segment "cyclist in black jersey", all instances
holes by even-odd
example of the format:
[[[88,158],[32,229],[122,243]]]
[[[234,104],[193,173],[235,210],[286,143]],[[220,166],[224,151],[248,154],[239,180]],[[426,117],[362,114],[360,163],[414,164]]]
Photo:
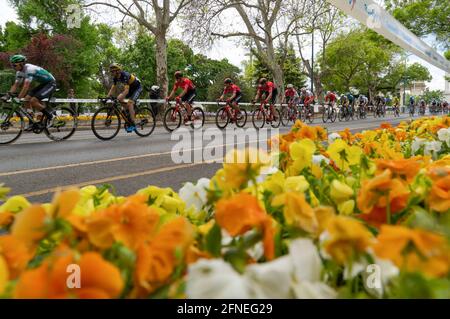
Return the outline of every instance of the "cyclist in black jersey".
[[[129,133],[133,132],[136,128],[135,123],[135,111],[134,107],[139,97],[143,90],[140,80],[133,74],[127,72],[123,70],[122,66],[116,63],[114,63],[110,66],[110,70],[113,77],[113,84],[108,94],[108,98],[112,96],[118,84],[120,83],[124,84],[124,88],[122,92],[116,97],[124,107],[126,106],[129,112],[132,125],[128,126],[126,130]],[[125,102],[125,99],[128,99],[128,102]]]

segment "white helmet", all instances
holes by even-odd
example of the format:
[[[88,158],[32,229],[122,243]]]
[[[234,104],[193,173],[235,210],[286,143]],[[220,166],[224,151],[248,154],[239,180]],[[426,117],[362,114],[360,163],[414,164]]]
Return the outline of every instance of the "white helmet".
[[[288,84],[287,87],[288,89],[292,89],[294,87],[293,84]]]
[[[151,88],[152,91],[156,91],[160,90],[160,87],[156,85],[153,85]]]

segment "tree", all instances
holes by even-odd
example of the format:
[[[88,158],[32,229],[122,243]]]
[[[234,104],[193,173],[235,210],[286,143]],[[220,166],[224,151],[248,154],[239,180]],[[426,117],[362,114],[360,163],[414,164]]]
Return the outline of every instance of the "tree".
[[[381,87],[392,92],[394,92],[402,87],[406,87],[410,85],[413,81],[431,81],[432,77],[428,69],[417,62],[408,66],[405,62],[403,56],[401,61],[395,61],[392,63],[387,75],[384,78],[381,84]]]
[[[444,92],[440,90],[431,90],[431,91],[427,88],[423,94],[420,98],[425,100],[426,103],[429,104],[434,100],[441,100],[441,102],[444,98]]]
[[[198,0],[191,8],[185,20],[185,29],[191,34],[195,44],[201,47],[207,46],[220,38],[244,38],[251,41],[260,59],[270,72],[276,84],[282,89],[284,84],[283,64],[278,62],[276,52],[277,42],[283,49],[283,60],[287,52],[290,36],[294,31],[294,22],[302,16],[299,9],[306,0],[290,0],[286,1],[278,0],[269,1],[265,0],[252,0],[244,2],[240,0]],[[222,23],[228,19],[229,23]]]
[[[134,0],[130,1],[118,0],[111,0],[95,1],[96,0],[87,2],[84,7],[103,6],[113,9],[121,14],[125,17],[132,19],[155,36],[155,40],[156,48],[155,52],[157,81],[162,88],[163,93],[167,93],[168,89],[168,75],[167,52],[167,34],[172,23],[183,10],[194,2],[193,0],[165,0],[161,1],[153,0],[149,1],[145,0]]]
[[[32,35],[30,31],[24,27],[15,23],[11,21],[7,21],[4,28],[0,27],[0,51],[7,52],[13,52],[19,50],[27,44]]]

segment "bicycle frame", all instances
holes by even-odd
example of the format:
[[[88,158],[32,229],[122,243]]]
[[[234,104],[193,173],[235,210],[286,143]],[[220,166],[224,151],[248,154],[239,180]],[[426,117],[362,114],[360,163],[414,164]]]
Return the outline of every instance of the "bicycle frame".
[[[130,125],[131,124],[131,120],[125,111],[123,106],[121,105],[120,101],[116,99],[100,98],[101,103],[106,106],[108,104],[108,100],[112,102],[111,109],[117,111],[126,124]],[[108,114],[109,117],[112,114]]]

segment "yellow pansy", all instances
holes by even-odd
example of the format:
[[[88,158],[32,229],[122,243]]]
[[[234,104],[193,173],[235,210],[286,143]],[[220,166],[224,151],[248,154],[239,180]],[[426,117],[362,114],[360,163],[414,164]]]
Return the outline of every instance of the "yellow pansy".
[[[328,222],[327,230],[331,238],[325,242],[325,249],[327,253],[331,255],[334,260],[339,264],[343,264],[347,262],[358,253],[366,252],[366,250],[372,242],[373,236],[362,223],[349,217],[337,216]]]
[[[14,213],[14,214],[22,211],[32,205],[29,202],[25,197],[21,196],[13,196],[8,199],[1,207],[0,205],[0,213],[7,212]]]
[[[268,191],[275,195],[282,193],[284,189],[286,184],[286,180],[283,172],[279,171],[277,171],[277,172],[267,177],[265,181],[262,184],[263,189]]]
[[[286,178],[285,182],[284,187],[286,191],[292,191],[304,193],[309,187],[309,184],[307,180],[306,180],[304,176],[293,176]]]
[[[312,140],[308,139],[302,139],[302,140],[292,143],[289,148],[290,155],[293,160],[292,167],[297,172],[301,172],[305,168],[311,166],[312,162],[312,157],[316,149],[316,145]]]
[[[337,203],[344,201],[348,199],[354,195],[354,191],[351,187],[344,183],[336,179],[332,181],[330,189],[330,195],[333,200]]]
[[[346,200],[348,201],[344,201],[338,204],[338,210],[340,214],[345,215],[349,215],[353,214],[355,206],[355,201],[353,200]]]
[[[4,199],[9,192],[10,192],[10,188],[7,187],[6,188],[2,182],[0,185],[0,199]]]
[[[280,206],[284,205],[283,213],[287,224],[291,226],[299,228],[307,232],[312,233],[316,233],[318,229],[318,222],[313,209],[306,201],[304,195],[294,192],[286,192],[285,194],[279,195],[275,197],[272,203],[273,206]]]

